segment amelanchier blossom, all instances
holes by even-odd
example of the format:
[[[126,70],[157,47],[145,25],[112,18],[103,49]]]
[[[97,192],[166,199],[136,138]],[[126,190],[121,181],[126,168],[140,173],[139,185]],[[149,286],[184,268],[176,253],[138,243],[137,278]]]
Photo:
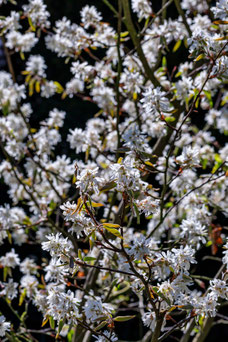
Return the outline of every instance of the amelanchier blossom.
[[[135,323],[138,341],[159,342],[172,337],[183,342],[201,342],[210,331],[211,322],[221,316],[221,309],[228,298],[227,274],[228,270],[228,241],[224,222],[228,215],[228,145],[224,143],[228,130],[228,93],[226,87],[228,71],[228,46],[227,42],[228,10],[227,0],[212,1],[200,0],[165,1],[131,0],[86,2],[79,12],[80,20],[72,22],[65,16],[54,22],[45,0],[28,0],[22,5],[0,0],[6,14],[0,18],[0,32],[8,68],[0,72],[0,175],[8,200],[0,205],[0,335],[2,341],[32,341],[45,334],[68,342],[95,341],[100,342],[126,340],[125,329]],[[88,119],[82,128],[72,123],[64,105],[65,98],[69,101],[89,101],[96,108],[94,117],[88,110]],[[69,78],[63,83],[53,65],[37,52],[45,48],[57,56],[69,71]],[[28,317],[34,309],[40,311],[40,328],[31,326]],[[48,100],[52,96],[61,99],[61,108],[50,108]],[[14,71],[14,58],[20,58],[20,75]],[[106,10],[117,19],[110,24],[104,14]],[[49,108],[41,120],[39,105],[42,101],[43,108]],[[208,276],[204,262],[211,268]],[[101,3],[108,6],[103,14]],[[125,312],[136,312],[132,316]]]

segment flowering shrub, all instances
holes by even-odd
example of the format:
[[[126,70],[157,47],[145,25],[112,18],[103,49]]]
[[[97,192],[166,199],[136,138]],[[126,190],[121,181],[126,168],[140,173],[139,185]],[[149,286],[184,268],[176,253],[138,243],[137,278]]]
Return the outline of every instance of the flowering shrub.
[[[114,17],[113,25],[109,24],[95,6],[85,5],[81,12],[81,23],[72,23],[65,17],[51,25],[50,15],[43,0],[29,0],[28,4],[0,19],[0,30],[9,72],[0,71],[0,141],[1,153],[0,176],[8,190],[9,202],[0,207],[0,244],[10,246],[0,257],[1,274],[0,291],[1,303],[5,302],[0,311],[0,335],[3,341],[38,341],[41,333],[64,341],[117,341],[116,327],[137,316],[146,328],[142,341],[165,341],[177,329],[180,342],[203,342],[227,297],[228,240],[221,224],[228,213],[227,180],[228,145],[224,143],[228,130],[227,101],[228,51],[227,36],[228,14],[228,0],[219,0],[213,7],[210,0],[165,0],[155,12],[153,0],[120,0],[116,1],[102,0]],[[56,150],[62,140],[62,130],[66,113],[54,107],[36,129],[31,126],[31,116],[40,109],[31,107],[30,97],[35,93],[42,98],[49,98],[56,94],[63,99],[75,97],[97,104],[97,114],[88,120],[84,129],[71,127],[67,136],[71,157],[57,154]],[[39,43],[40,37],[45,40],[46,47],[68,64],[72,77],[64,86],[56,79],[47,79],[47,64],[42,56],[33,53],[32,48]],[[211,278],[197,272],[197,265],[203,263],[199,256],[201,250],[217,262],[217,271]],[[33,244],[41,249],[42,261],[20,257],[19,247]],[[28,326],[28,311],[32,306],[42,314],[43,322],[37,332]],[[16,52],[24,62],[23,81],[17,82],[11,57]],[[178,17],[172,20],[169,14],[170,6],[175,9]],[[20,322],[19,327],[9,321],[13,315]],[[177,64],[176,55],[179,50],[184,57]],[[121,308],[128,312],[135,311],[135,315],[123,314]],[[6,0],[0,0],[1,6],[9,6]],[[11,311],[2,312],[7,305]],[[173,59],[177,65],[170,68]]]

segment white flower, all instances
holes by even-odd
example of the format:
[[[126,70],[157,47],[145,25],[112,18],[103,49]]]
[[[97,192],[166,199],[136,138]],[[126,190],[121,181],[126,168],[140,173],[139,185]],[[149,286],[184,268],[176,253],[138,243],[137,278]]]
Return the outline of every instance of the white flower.
[[[132,10],[136,13],[139,18],[146,18],[152,14],[152,9],[149,1],[147,0],[132,0]]]
[[[74,224],[69,228],[69,232],[77,234],[76,235],[78,239],[79,238],[83,235],[83,231],[86,234],[90,232],[93,227],[94,229],[94,223],[90,217],[87,217],[85,213],[81,210],[80,212],[76,211],[75,212],[76,206],[77,207],[75,203],[70,203],[69,201],[60,206],[60,209],[64,210],[63,211],[63,215],[65,216],[65,220],[74,222]]]
[[[76,323],[75,318],[75,317],[79,318],[78,308],[80,303],[80,301],[71,290],[68,290],[66,294],[64,291],[64,287],[60,287],[56,286],[55,287],[51,286],[47,297],[46,298],[46,302],[47,300],[49,314],[56,320],[58,321],[61,319],[68,318],[69,322]]]
[[[7,231],[3,229],[0,229],[0,245],[3,244],[3,240],[8,236],[7,233]]]
[[[66,117],[66,112],[58,110],[59,109],[55,108],[49,112],[49,116],[46,122],[46,124],[50,127],[62,127],[64,123],[65,115]]]
[[[155,263],[162,267],[166,265],[166,268],[168,263],[172,268],[174,273],[177,274],[181,272],[182,273],[186,274],[190,273],[188,272],[190,268],[190,264],[195,263],[197,263],[194,257],[195,253],[195,250],[190,247],[186,245],[185,247],[181,246],[179,249],[173,248],[172,251],[163,252],[162,251],[160,255],[158,252],[158,257]]]
[[[7,253],[6,254],[6,255],[1,257],[0,259],[0,263],[3,267],[7,267],[14,268],[20,264],[20,260],[18,254],[16,254],[14,249],[11,249],[11,251]]]
[[[188,147],[184,147],[181,155],[177,157],[176,158],[176,162],[183,167],[190,167],[199,165],[200,160],[199,159],[199,149],[196,147],[186,146]]]
[[[32,32],[30,32],[23,34],[17,31],[10,31],[6,36],[6,41],[7,39],[6,46],[11,49],[15,49],[16,51],[29,52],[32,48],[38,41],[38,38],[36,38],[34,33]]]
[[[226,265],[226,269],[228,270],[228,240],[224,246],[225,250],[224,253],[223,251],[224,256],[222,260],[225,265]]]
[[[17,297],[17,291],[18,283],[15,282],[14,283],[12,278],[11,277],[8,281],[8,283],[1,283],[0,281],[0,287],[3,287],[3,289],[0,293],[0,296],[5,296],[10,300],[11,300],[16,297]]]
[[[68,274],[67,273],[67,271],[64,267],[60,259],[54,258],[52,258],[49,263],[50,264],[45,267],[45,273],[46,271],[45,277],[45,281],[55,281],[59,283],[64,281],[64,275]]]
[[[112,305],[111,305],[107,303],[102,303],[101,299],[98,297],[93,297],[85,296],[86,300],[87,299],[85,304],[84,306],[84,310],[87,320],[92,321],[92,322],[97,320],[98,318],[105,317],[112,312],[113,308]]]
[[[175,84],[177,91],[177,98],[182,101],[180,102],[182,103],[190,96],[188,95],[194,94],[193,91],[194,88],[193,81],[190,77],[187,77],[183,76],[181,80],[180,80]]]
[[[51,97],[52,96],[56,93],[57,88],[56,84],[52,81],[47,81],[47,79],[45,83],[41,85],[41,96],[47,98]]]
[[[149,312],[145,312],[142,317],[143,324],[147,327],[148,327],[153,331],[154,331],[156,323],[156,316],[154,312],[150,311]]]
[[[11,15],[4,18],[0,19],[0,28],[4,28],[4,33],[11,30],[17,30],[22,27],[21,26],[19,23],[20,18],[20,14],[14,11],[11,11],[10,14]]]
[[[86,139],[86,136],[84,131],[80,128],[75,128],[74,130],[70,129],[69,132],[71,133],[67,136],[67,140],[70,144],[70,146],[71,148],[76,150],[76,154],[77,153],[85,152],[87,148],[87,144],[85,143]]]
[[[172,250],[174,265],[174,269],[176,273],[178,270],[179,269],[185,271],[183,272],[187,272],[190,268],[190,264],[192,263],[193,264],[197,263],[194,257],[195,253],[195,250],[190,247],[186,245],[185,247],[181,246],[179,249],[173,248]]]
[[[226,281],[219,279],[212,279],[214,280],[210,280],[210,287],[211,293],[210,293],[215,299],[216,301],[219,298],[223,298],[227,300],[228,298],[228,287],[226,283]]]
[[[212,293],[208,293],[205,297],[198,298],[198,300],[197,302],[193,302],[194,304],[195,312],[200,315],[204,314],[207,317],[215,317],[217,312],[217,308],[216,310],[217,305],[217,301]]]
[[[37,266],[34,261],[34,260],[29,258],[25,258],[21,264],[20,265],[20,271],[25,274],[36,274],[37,272]]]
[[[113,332],[105,330],[104,333],[105,336],[108,337],[106,338],[103,336],[97,336],[93,335],[93,336],[96,340],[96,342],[105,342],[107,341],[107,338],[110,340],[113,342],[119,341],[118,340],[117,336]]]
[[[151,153],[152,151],[146,140],[145,135],[142,134],[137,126],[130,126],[123,135],[122,138],[125,141],[123,146],[129,147],[130,149],[134,150],[143,151],[141,152]]]
[[[95,6],[90,6],[86,5],[81,11],[80,13],[81,15],[81,20],[84,25],[84,26],[86,29],[90,27],[91,26],[95,26],[102,20],[102,16],[101,15],[97,10]]]
[[[134,236],[134,240],[132,246],[128,252],[128,253],[131,257],[132,254],[136,260],[140,260],[143,261],[144,257],[144,256],[149,254],[149,240],[145,240],[147,239],[141,234],[138,234]]]
[[[116,190],[120,191],[126,191],[131,189],[131,190],[135,191],[139,190],[140,186],[140,175],[139,170],[134,167],[134,159],[129,156],[124,159],[120,165],[120,163],[110,164],[110,168],[112,171],[112,178],[117,184]]]
[[[46,77],[45,71],[44,71],[47,67],[45,64],[44,58],[42,56],[38,55],[31,55],[27,61],[26,64],[26,71],[30,72],[32,75],[36,75],[43,78]]]
[[[219,18],[223,20],[227,20],[228,14],[228,0],[218,0],[220,1],[216,2],[216,6],[211,8],[211,10],[216,18]]]
[[[83,92],[84,88],[84,82],[77,78],[73,78],[72,80],[66,83],[66,93],[70,96],[68,97],[73,97],[73,95],[79,93]]]
[[[143,108],[145,109],[146,115],[153,115],[153,117],[154,121],[158,121],[159,118],[160,120],[161,115],[167,115],[167,113],[171,111],[172,108],[168,100],[165,96],[165,92],[161,91],[160,87],[154,88],[153,86],[149,86],[143,94],[143,97],[141,101]]]
[[[63,238],[61,233],[57,233],[56,235],[52,234],[46,236],[46,238],[49,240],[46,242],[42,242],[42,249],[50,252],[50,253],[52,257],[59,256],[64,252],[66,254],[68,254],[71,248],[71,242],[67,240],[69,239],[67,238]]]
[[[206,238],[208,235],[208,231],[204,225],[200,222],[193,216],[191,216],[191,217],[187,219],[182,221],[180,226],[181,232],[180,236],[182,237],[186,237],[191,245],[196,245],[198,249],[200,245],[200,242],[205,243],[206,243]]]
[[[146,216],[148,216],[152,214],[153,213],[157,212],[157,209],[158,211],[160,201],[158,200],[156,200],[149,196],[146,196],[145,198],[141,200],[137,200],[135,201],[135,205],[136,205],[140,212],[141,213],[145,213]]]
[[[5,336],[6,331],[10,330],[10,323],[5,321],[5,318],[2,314],[0,317],[0,335],[1,337]]]
[[[23,5],[24,14],[29,17],[30,17],[33,24],[41,27],[48,27],[50,26],[50,22],[47,20],[50,15],[46,9],[47,6],[44,4],[42,0],[29,0],[29,4]]]
[[[217,119],[221,116],[221,112],[213,108],[211,109],[210,109],[208,113],[207,113],[205,118],[206,122],[210,125],[212,125],[216,124]]]
[[[143,78],[141,74],[139,72],[135,71],[130,71],[127,69],[125,69],[121,76],[120,83],[121,84],[123,84],[123,88],[126,92],[130,92],[133,97],[136,93],[136,95],[141,92],[141,87],[143,84]]]
[[[34,276],[27,274],[23,276],[20,281],[22,290],[23,289],[26,289],[26,295],[29,297],[33,295],[34,294],[38,284],[38,281],[35,276]]]
[[[77,177],[76,183],[75,183],[77,188],[79,189],[81,194],[83,193],[92,192],[90,191],[97,193],[95,194],[99,194],[99,184],[101,180],[97,175],[98,173],[99,168],[97,167],[94,169],[86,169],[81,171],[83,172],[78,172]]]

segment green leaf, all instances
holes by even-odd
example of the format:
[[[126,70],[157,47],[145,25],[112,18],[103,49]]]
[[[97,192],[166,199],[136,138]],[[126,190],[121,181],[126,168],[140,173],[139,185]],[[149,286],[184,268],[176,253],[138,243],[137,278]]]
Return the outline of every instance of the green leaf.
[[[20,56],[22,60],[25,60],[25,57],[23,52],[21,50],[20,52]]]
[[[78,249],[78,258],[81,260],[83,260],[82,256],[81,249]]]
[[[21,321],[24,321],[25,317],[27,313],[25,310],[20,317]]]
[[[76,330],[72,329],[68,332],[67,336],[67,340],[68,342],[72,342],[74,334],[74,331]]]
[[[55,329],[55,322],[52,316],[49,316],[49,322],[51,329],[55,330],[53,329]]]
[[[4,116],[6,116],[8,114],[9,110],[10,101],[8,99],[7,102],[2,105],[2,111]]]
[[[100,192],[106,192],[116,187],[117,184],[113,181],[108,183],[100,189]]]
[[[38,81],[36,81],[35,85],[35,89],[37,93],[40,93],[40,82]]]
[[[120,233],[117,229],[111,228],[104,226],[104,228],[112,234],[122,239],[123,239],[122,235]]]
[[[26,296],[26,289],[24,289],[24,290],[21,294],[19,300],[19,305],[20,307],[23,303]]]
[[[182,75],[182,72],[180,71],[176,73],[175,76],[177,78]]]
[[[152,287],[153,291],[161,298],[166,301],[169,306],[171,306],[171,304],[170,300],[163,295],[164,294],[160,292],[157,287]]]
[[[101,322],[95,329],[94,327],[94,331],[97,331],[103,328],[107,323],[107,321],[105,321]]]
[[[225,95],[221,103],[221,106],[224,106],[228,101],[228,94],[226,97]]]
[[[87,256],[83,258],[83,261],[88,262],[89,261],[93,261],[97,259],[93,257],[87,257]]]
[[[195,104],[195,108],[198,108],[199,104],[200,97],[198,97]]]
[[[60,333],[65,323],[65,319],[63,320],[62,318],[59,322],[58,329],[58,335]]]
[[[206,243],[206,247],[210,247],[212,245],[212,241],[211,240]]]
[[[121,38],[127,37],[126,36],[130,33],[127,31],[123,32],[121,32],[120,35]]]
[[[173,49],[172,52],[176,52],[180,47],[182,42],[182,40],[178,40],[175,44]]]
[[[91,202],[91,206],[95,208],[96,208],[104,206],[105,205],[101,203]]]
[[[89,243],[90,249],[91,251],[94,245],[94,239],[89,238]]]
[[[8,240],[11,245],[12,243],[12,236],[10,232],[8,231],[7,230]]]
[[[211,173],[213,174],[217,171],[220,166],[221,166],[222,162],[217,162],[214,166]]]
[[[137,224],[140,224],[140,216],[139,211],[135,203],[133,203],[133,204],[135,211],[137,219]]]
[[[165,208],[169,208],[173,206],[173,202],[168,202],[165,204]]]
[[[54,82],[54,83],[57,89],[56,91],[57,93],[61,93],[65,90],[64,89],[59,82],[55,81]]]
[[[103,223],[103,225],[106,229],[106,227],[111,228],[118,228],[121,226],[119,224],[109,223]]]
[[[204,54],[200,54],[196,59],[195,57],[195,61],[198,61],[204,58]]]
[[[184,44],[186,49],[188,49],[189,45],[188,44],[186,36],[184,39]]]
[[[208,91],[205,90],[203,91],[205,95],[209,102],[210,107],[212,108],[213,107],[213,103],[211,93]]]
[[[31,18],[29,16],[28,19],[29,25],[32,30],[32,31],[36,31],[36,29],[32,22]]]
[[[201,328],[202,327],[203,327],[204,320],[204,316],[202,315],[201,314],[198,321]]]
[[[206,159],[202,159],[201,164],[203,169],[205,170],[207,166],[208,162],[208,160]]]
[[[48,321],[48,317],[44,317],[41,327],[45,326]]]
[[[165,121],[169,123],[170,122],[174,122],[176,119],[174,117],[170,116],[171,117],[167,117],[166,116]]]
[[[3,269],[3,280],[6,281],[8,273],[8,269],[9,268],[5,267]]]
[[[137,316],[134,315],[130,316],[118,316],[114,318],[114,321],[123,322],[130,320],[136,317]]]
[[[194,307],[190,304],[185,304],[187,305],[178,305],[177,307],[182,309],[185,310],[192,310],[193,308]]]
[[[219,163],[222,163],[223,161],[220,156],[220,155],[216,153],[214,156],[215,161]]]
[[[163,56],[162,61],[162,66],[165,67],[167,66],[167,61],[165,56]]]
[[[32,96],[34,92],[34,87],[35,79],[32,79],[29,83],[29,96]]]

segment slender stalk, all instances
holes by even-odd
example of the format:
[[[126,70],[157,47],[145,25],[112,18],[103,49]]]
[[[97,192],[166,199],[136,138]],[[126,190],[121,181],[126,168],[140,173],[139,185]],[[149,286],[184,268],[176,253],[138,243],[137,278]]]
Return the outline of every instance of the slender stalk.
[[[212,326],[214,321],[214,317],[207,317],[205,320],[205,321],[203,325],[202,330],[199,335],[198,333],[193,340],[193,342],[204,342]]]
[[[151,340],[151,342],[157,342],[159,341],[159,337],[160,335],[163,322],[164,318],[164,314],[160,314],[157,319],[157,320],[154,332],[153,333]]]
[[[180,0],[174,0],[177,10],[179,14],[182,18],[183,22],[190,37],[192,36],[192,32],[190,28],[186,19],[185,14],[182,8],[181,9]]]
[[[121,0],[124,12],[125,20],[125,24],[128,30],[133,43],[136,49],[138,55],[143,65],[146,74],[152,83],[156,87],[160,86],[160,84],[157,79],[156,79],[152,70],[149,65],[147,60],[142,49],[140,41],[136,30],[133,23],[131,16],[130,6],[128,0]]]
[[[121,139],[119,127],[120,121],[120,88],[119,90],[120,81],[122,66],[121,53],[120,49],[121,39],[121,27],[122,21],[121,23],[122,15],[122,4],[121,0],[118,0],[118,11],[119,9],[118,16],[118,21],[117,32],[118,36],[117,41],[117,45],[118,63],[117,70],[116,89],[117,104],[116,113],[116,121],[117,141],[117,150],[120,148],[121,144]],[[117,159],[119,158],[119,154],[117,151]]]
[[[87,264],[87,263],[76,260],[75,259],[75,263],[79,265],[84,267],[95,268],[99,270],[107,271],[109,272],[123,274],[130,276],[135,276],[135,274],[133,273],[128,272],[116,269],[112,269],[107,267],[105,267],[94,265]]]
[[[5,43],[5,39],[3,35],[1,38],[2,40],[4,52],[7,62],[8,68],[14,82],[16,83],[16,78],[12,62],[10,54],[7,48]]]

